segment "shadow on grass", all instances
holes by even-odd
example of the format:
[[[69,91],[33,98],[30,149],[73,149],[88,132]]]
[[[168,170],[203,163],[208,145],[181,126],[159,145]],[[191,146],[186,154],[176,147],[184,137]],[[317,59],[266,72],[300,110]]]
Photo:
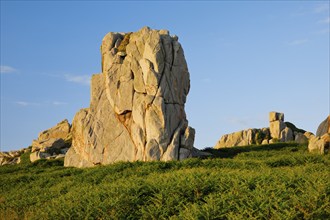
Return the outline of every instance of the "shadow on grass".
[[[301,145],[294,143],[273,143],[275,144],[263,145],[254,145],[235,147],[217,149],[211,148],[206,148],[201,151],[210,153],[216,158],[233,158],[237,155],[241,153],[256,151],[269,151],[280,150],[284,148],[291,147],[292,147],[292,151],[298,151],[297,147]]]

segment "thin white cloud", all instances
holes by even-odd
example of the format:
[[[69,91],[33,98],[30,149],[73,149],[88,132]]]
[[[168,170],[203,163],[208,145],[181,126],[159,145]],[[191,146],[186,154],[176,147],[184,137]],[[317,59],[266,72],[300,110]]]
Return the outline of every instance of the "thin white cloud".
[[[61,105],[65,105],[68,103],[56,101],[53,101],[52,104],[56,106]]]
[[[297,45],[301,45],[307,43],[308,41],[308,39],[296,39],[298,40],[294,40],[288,43],[288,44],[293,46]]]
[[[16,69],[10,66],[2,65],[0,67],[0,73],[12,73],[18,71]]]
[[[322,4],[318,5],[314,8],[313,12],[318,14],[319,13],[328,12],[329,10],[330,5],[326,3],[327,4]]]
[[[318,21],[318,23],[325,24],[329,24],[330,22],[330,17],[328,17],[324,19]]]
[[[75,75],[65,74],[64,76],[66,80],[66,81],[76,83],[83,85],[88,85],[88,86],[90,85],[90,81],[91,77],[88,75]]]
[[[37,103],[22,101],[18,101],[14,102],[14,103],[20,106],[25,106],[23,107],[30,106],[39,106],[40,104],[41,103]]]
[[[53,101],[49,102],[50,101],[39,103],[35,102],[21,101],[15,101],[14,104],[25,107],[30,106],[47,106],[51,105],[55,106],[66,105],[69,103],[57,101]]]

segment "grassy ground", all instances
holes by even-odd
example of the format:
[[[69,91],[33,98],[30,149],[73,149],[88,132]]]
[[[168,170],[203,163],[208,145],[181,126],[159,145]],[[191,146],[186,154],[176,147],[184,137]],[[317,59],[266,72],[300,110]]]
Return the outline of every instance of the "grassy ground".
[[[61,160],[46,161],[42,160],[32,164],[28,160],[28,155],[24,155],[20,165],[0,167],[0,219],[179,219],[330,219],[330,155],[325,156],[309,154],[306,146],[301,146],[294,144],[274,144],[265,146],[240,147],[219,150],[207,149],[207,151],[214,153],[217,158],[203,159],[191,159],[180,162],[150,162],[118,163],[111,165],[85,169],[64,168]]]

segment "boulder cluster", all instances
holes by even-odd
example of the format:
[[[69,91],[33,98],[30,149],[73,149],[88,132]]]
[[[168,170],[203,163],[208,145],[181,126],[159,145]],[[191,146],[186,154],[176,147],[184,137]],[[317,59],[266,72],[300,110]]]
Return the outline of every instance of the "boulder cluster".
[[[329,145],[330,141],[329,135],[330,131],[329,127],[330,121],[329,117],[324,121],[321,124],[318,129],[316,136],[312,133],[296,127],[293,123],[289,122],[284,122],[284,114],[276,112],[269,112],[269,127],[260,129],[250,129],[224,135],[221,138],[217,143],[214,148],[218,149],[223,148],[238,146],[245,146],[255,144],[269,144],[279,142],[295,142],[301,144],[305,144],[309,143],[308,147],[309,151],[313,151],[318,152],[322,154],[326,153]]]
[[[28,148],[23,148],[23,149],[15,151],[5,152],[0,152],[0,166],[5,165],[10,165],[19,164],[21,162],[21,158],[20,157],[23,153],[30,152],[30,149]]]

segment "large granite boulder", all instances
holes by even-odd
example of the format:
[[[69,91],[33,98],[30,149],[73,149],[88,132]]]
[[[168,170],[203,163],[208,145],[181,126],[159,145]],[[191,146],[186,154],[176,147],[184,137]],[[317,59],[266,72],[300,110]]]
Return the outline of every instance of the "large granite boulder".
[[[71,145],[71,126],[66,118],[53,127],[44,131],[40,132],[37,140],[33,140],[32,144],[32,148],[30,158],[31,162],[40,159],[47,158],[50,156],[56,157],[56,155],[60,154],[64,151],[65,153]]]
[[[167,30],[155,30],[145,27],[134,33],[108,33],[103,39],[101,47],[102,63],[102,73],[93,75],[91,82],[91,98],[90,107],[79,111],[75,116],[72,125],[72,145],[65,157],[65,166],[86,167],[102,164],[108,164],[118,161],[145,161],[160,160],[165,161],[182,159],[193,156],[194,130],[188,124],[184,107],[190,86],[189,74],[183,50],[176,36],[170,36]]]
[[[229,134],[223,135],[217,143],[214,148],[217,149],[222,148],[226,148],[236,146],[245,146],[255,144],[268,144],[268,142],[270,138],[270,133],[269,128],[263,128],[261,129],[252,129],[244,130],[236,132]]]
[[[214,148],[216,149],[223,148],[231,147],[236,146],[244,146],[252,144],[252,140],[253,130],[251,129],[247,130],[244,130],[236,132],[229,134],[223,135]]]

